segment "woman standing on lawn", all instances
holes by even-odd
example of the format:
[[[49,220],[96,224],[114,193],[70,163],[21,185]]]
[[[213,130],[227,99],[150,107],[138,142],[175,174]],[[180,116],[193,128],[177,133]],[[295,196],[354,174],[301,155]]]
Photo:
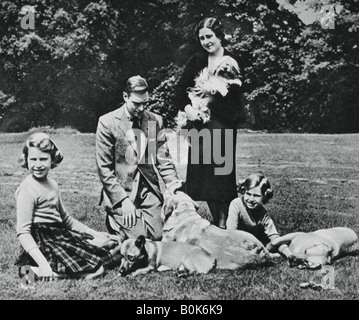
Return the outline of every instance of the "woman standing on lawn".
[[[196,88],[191,92],[198,98],[205,98],[209,100],[208,107],[210,111],[210,118],[207,122],[199,120],[192,121],[193,128],[204,133],[204,137],[208,132],[211,139],[209,148],[202,139],[190,139],[186,180],[186,193],[197,201],[206,201],[213,217],[213,224],[222,228],[226,228],[226,220],[229,204],[237,196],[236,185],[236,167],[235,163],[236,149],[237,124],[243,120],[243,111],[240,100],[242,89],[237,83],[228,86],[227,94],[221,94],[219,88],[215,88],[209,92]],[[240,69],[236,58],[224,48],[225,38],[221,22],[215,18],[206,18],[198,24],[195,32],[196,36],[202,47],[201,51],[193,55],[187,62],[178,84],[176,95],[176,109],[185,110],[189,119],[193,118],[193,110],[187,89],[195,87],[199,75],[207,74],[212,79],[222,80],[226,76],[220,77],[212,71],[225,58],[235,62],[236,66],[228,66],[228,69]],[[219,174],[217,169],[222,170],[225,166],[229,167],[228,172]],[[225,161],[219,164],[218,157],[224,157]],[[222,75],[231,70],[221,69]]]
[[[103,234],[88,227],[68,214],[62,203],[58,186],[55,180],[47,176],[49,171],[60,163],[63,157],[53,140],[45,133],[35,133],[28,138],[23,149],[23,154],[21,160],[21,165],[29,170],[30,174],[23,181],[16,191],[17,217],[17,236],[22,247],[22,251],[15,264],[19,267],[29,265],[34,272],[40,279],[51,280],[56,277],[70,277],[90,279],[100,276],[104,271],[104,267],[108,266],[113,260],[109,251],[90,244],[85,241],[86,235],[94,237],[103,237]]]

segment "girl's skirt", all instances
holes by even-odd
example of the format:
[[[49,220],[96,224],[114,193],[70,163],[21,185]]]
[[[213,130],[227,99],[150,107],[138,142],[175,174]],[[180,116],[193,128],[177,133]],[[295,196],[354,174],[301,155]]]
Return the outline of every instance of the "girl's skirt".
[[[81,273],[94,273],[103,265],[105,269],[112,261],[112,257],[109,251],[90,244],[79,234],[65,228],[63,224],[59,223],[33,223],[31,233],[41,252],[49,263],[54,273],[73,275]],[[28,265],[33,266],[38,266],[30,255],[21,248],[22,252],[14,264],[20,267]]]

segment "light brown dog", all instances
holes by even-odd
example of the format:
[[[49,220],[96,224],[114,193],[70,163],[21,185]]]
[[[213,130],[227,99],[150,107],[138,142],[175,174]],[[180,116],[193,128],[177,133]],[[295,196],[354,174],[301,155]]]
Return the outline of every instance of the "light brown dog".
[[[120,268],[120,272],[123,276],[131,273],[131,276],[135,276],[141,274],[146,274],[152,271],[156,271],[161,267],[166,270],[175,270],[179,271],[179,275],[198,273],[207,274],[215,265],[215,260],[200,248],[192,245],[178,242],[168,242],[152,241],[147,239],[143,236],[140,236],[136,239],[127,239],[122,243],[121,250],[122,260]]]
[[[163,233],[163,237],[162,241],[173,241],[186,242],[198,246],[210,254],[210,256],[216,260],[217,268],[224,269],[233,269],[265,264],[272,260],[269,253],[258,239],[248,232],[237,230],[223,230],[213,225],[207,220],[201,217],[197,212],[198,204],[194,201],[186,194],[182,192],[178,192],[175,194],[168,194],[164,193],[165,201],[162,210],[162,217],[164,221]]]
[[[332,260],[337,259],[346,255],[359,254],[358,238],[356,234],[352,229],[344,227],[335,227],[337,228],[322,229],[312,232],[307,233],[301,232],[291,233],[275,239],[271,244],[276,247],[278,247],[283,244],[287,244],[293,255],[288,259],[291,266],[297,265],[301,268],[306,268],[315,269],[327,264],[331,264]]]

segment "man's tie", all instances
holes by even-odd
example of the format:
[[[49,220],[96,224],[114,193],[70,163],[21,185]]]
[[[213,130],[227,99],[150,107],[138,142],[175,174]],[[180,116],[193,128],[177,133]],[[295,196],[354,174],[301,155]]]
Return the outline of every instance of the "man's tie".
[[[132,117],[131,122],[132,120],[132,128],[135,129],[140,129],[140,119],[137,117]]]
[[[132,120],[132,129],[139,129],[135,131],[135,135],[137,150],[138,155],[142,154],[141,153],[141,142],[140,125],[140,119],[137,117],[132,117],[131,122]]]

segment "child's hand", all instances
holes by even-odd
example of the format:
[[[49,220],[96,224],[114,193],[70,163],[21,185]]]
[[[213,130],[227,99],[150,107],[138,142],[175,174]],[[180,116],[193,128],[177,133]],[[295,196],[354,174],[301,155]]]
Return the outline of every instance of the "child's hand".
[[[53,272],[49,264],[47,263],[48,264],[43,264],[39,266],[39,280],[50,281],[52,281],[54,277]]]
[[[91,240],[95,238],[108,238],[108,237],[107,233],[103,232],[101,232],[88,228],[87,230],[86,228],[85,235],[90,237],[88,238]]]
[[[266,245],[266,249],[270,252],[274,252],[276,248],[277,247],[273,245],[272,242],[270,242]]]
[[[44,256],[41,252],[38,247],[35,247],[31,249],[28,253],[33,259],[37,264],[39,267],[38,274],[35,272],[39,278],[39,280],[42,280],[49,281],[53,280],[55,275],[52,270],[50,265]]]
[[[122,241],[121,237],[117,236],[113,236],[105,232],[98,232],[94,230],[91,230],[92,239],[91,240],[87,240],[87,242],[98,247],[104,248],[108,250],[112,249],[122,243],[121,239]]]

